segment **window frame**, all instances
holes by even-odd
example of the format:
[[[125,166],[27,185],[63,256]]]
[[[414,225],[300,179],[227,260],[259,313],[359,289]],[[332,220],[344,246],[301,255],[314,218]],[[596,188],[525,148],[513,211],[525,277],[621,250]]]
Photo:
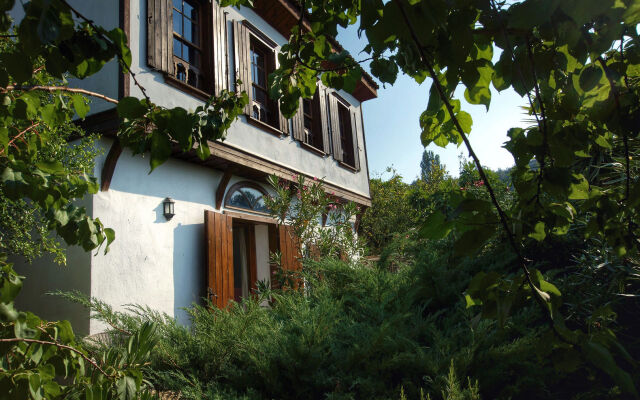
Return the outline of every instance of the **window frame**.
[[[171,9],[172,31],[171,35],[172,41],[171,59],[173,63],[173,75],[167,75],[170,79],[170,83],[176,83],[182,88],[201,92],[196,94],[208,96],[212,91],[209,83],[212,79],[211,72],[208,63],[210,52],[209,48],[211,47],[207,39],[211,26],[205,22],[211,19],[207,17],[209,14],[206,3],[199,0],[171,0]],[[198,44],[187,39],[184,35],[185,18],[194,23],[193,19],[183,13],[185,2],[197,10]],[[183,53],[184,47],[191,48],[200,55],[199,65],[193,64],[185,58]],[[178,33],[173,25],[176,11],[180,15],[181,21],[181,31]],[[176,50],[174,46],[177,41],[182,45],[180,56],[176,55]],[[195,85],[190,82],[191,73],[195,73],[196,79]],[[185,76],[183,80],[179,77],[181,65],[184,70]],[[178,10],[175,6],[175,1],[180,1],[182,9]]]
[[[269,95],[268,81],[268,77],[276,68],[275,47],[265,41],[255,32],[255,28],[249,27],[249,74],[251,78],[250,109],[250,113],[249,117],[253,120],[281,132],[284,131],[280,125],[279,107],[277,101],[271,99]],[[253,77],[254,61],[253,53],[262,52],[264,59],[263,78],[266,86],[260,86]],[[257,104],[267,111],[267,117],[264,121],[259,117],[254,116],[254,108]],[[255,90],[261,91],[266,99],[265,104],[261,103],[255,99]]]
[[[225,211],[226,209],[230,210],[265,216],[271,216],[271,213],[246,208],[230,205],[229,202],[236,191],[239,191],[243,188],[250,188],[256,190],[261,193],[263,197],[268,196],[268,192],[264,188],[257,184],[253,182],[249,181],[240,181],[231,186],[227,191],[224,200],[223,204]]]
[[[355,154],[355,150],[353,147],[353,135],[358,133],[353,131],[352,126],[352,117],[350,107],[344,100],[334,93],[337,99],[337,110],[338,124],[341,152],[342,159],[340,163],[355,170],[356,169]],[[348,132],[348,136],[344,134]]]
[[[320,152],[324,155],[324,141],[322,123],[322,114],[320,100],[320,91],[318,88],[311,99],[302,99],[302,106],[300,112],[302,112],[301,118],[302,118],[303,139],[301,141],[304,145],[312,147],[316,151]],[[306,120],[308,117],[311,121],[310,135],[307,133]],[[305,109],[305,102],[308,102],[310,111],[307,116]],[[309,136],[311,136],[311,140],[309,140]]]

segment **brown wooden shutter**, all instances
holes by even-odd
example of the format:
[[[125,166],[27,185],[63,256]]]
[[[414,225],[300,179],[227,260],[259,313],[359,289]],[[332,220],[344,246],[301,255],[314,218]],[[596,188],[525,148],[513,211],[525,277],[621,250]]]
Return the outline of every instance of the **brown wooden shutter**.
[[[171,0],[147,0],[147,64],[154,69],[173,75],[174,71],[173,64],[173,8]]]
[[[213,38],[212,53],[211,57],[213,68],[213,83],[214,93],[217,97],[222,90],[228,88],[228,69],[227,46],[227,38],[226,31],[227,25],[226,16],[219,5],[217,1],[212,1],[212,32]]]
[[[301,250],[299,240],[296,238],[292,227],[285,225],[279,225],[279,240],[281,256],[281,265],[284,270],[291,271],[301,271],[302,267],[301,259]],[[295,285],[298,286],[299,282]]]
[[[281,109],[280,103],[277,99],[275,102],[276,103],[278,108],[279,124],[280,129],[285,135],[289,134],[289,124],[288,119],[283,116]],[[273,51],[274,63],[274,70],[278,68],[279,68],[278,52],[275,48]]]
[[[249,29],[240,21],[234,21],[233,25],[234,29],[234,39],[236,78],[241,80],[242,84],[236,86],[236,92],[246,91],[249,97],[249,101],[243,112],[247,115],[251,115],[252,93],[251,94],[252,83],[250,71],[250,38]]]
[[[320,111],[320,118],[323,142],[323,151],[327,154],[331,153],[330,141],[329,136],[329,119],[327,111],[327,89],[323,84],[319,82],[318,85],[319,107]]]
[[[207,295],[214,305],[220,308],[225,308],[234,297],[233,243],[232,220],[230,216],[206,210],[205,215],[206,265],[207,269]]]
[[[339,119],[338,112],[338,102],[336,97],[332,95],[328,96],[329,107],[330,121],[332,141],[332,151],[334,159],[339,161],[343,161],[342,153],[341,138]]]
[[[360,170],[359,151],[358,144],[358,140],[360,129],[360,125],[358,117],[357,119],[358,113],[356,107],[350,107],[350,111],[352,132],[352,139],[354,156],[354,167],[358,170]]]
[[[303,100],[301,97],[299,100],[299,105],[297,113],[293,116],[292,121],[292,137],[296,140],[304,141],[304,115]]]

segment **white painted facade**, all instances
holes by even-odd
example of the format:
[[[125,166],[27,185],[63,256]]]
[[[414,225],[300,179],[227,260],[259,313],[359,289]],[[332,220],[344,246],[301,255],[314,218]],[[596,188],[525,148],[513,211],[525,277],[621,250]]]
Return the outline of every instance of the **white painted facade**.
[[[172,158],[149,175],[149,160],[125,150],[119,158],[109,189],[82,200],[89,214],[116,231],[116,239],[105,256],[102,251],[87,254],[78,248],[69,248],[67,267],[53,267],[47,259],[33,266],[18,266],[19,272],[30,277],[17,301],[19,307],[31,310],[48,319],[70,319],[78,333],[92,334],[102,332],[106,326],[89,318],[88,311],[65,300],[43,297],[43,293],[53,290],[78,290],[108,303],[118,310],[123,310],[126,304],[140,304],[175,317],[182,323],[188,323],[187,314],[181,309],[202,300],[206,289],[206,273],[204,231],[204,210],[215,210],[215,192],[223,175],[221,171]],[[278,137],[246,122],[244,115],[231,128],[225,143],[231,146],[307,175],[322,178],[327,182],[369,198],[368,174],[363,134],[358,139],[361,170],[357,172],[342,167],[330,156],[323,157],[304,148],[290,136]],[[203,101],[165,83],[162,74],[148,68],[146,64],[146,0],[130,0],[130,46],[133,56],[131,69],[154,103],[167,107],[181,107],[194,110]],[[118,0],[88,1],[73,0],[73,4],[90,18],[109,29],[119,25]],[[98,74],[83,80],[72,80],[70,84],[117,98],[119,74],[117,64],[113,61]],[[267,226],[258,224],[255,228],[256,240],[257,280],[269,279],[269,250]],[[246,19],[281,46],[287,40],[251,10],[228,8],[227,21]],[[100,178],[111,139],[101,139],[98,144],[105,151],[96,161],[94,175]],[[164,218],[162,203],[167,196],[175,200],[175,217],[168,221]],[[107,110],[110,104],[94,99],[91,113]],[[360,107],[360,103],[348,93],[339,92],[353,106]],[[233,175],[226,189],[245,178]],[[141,92],[131,83],[131,96],[142,97]],[[233,70],[233,46],[229,46],[230,70]],[[265,183],[257,183],[267,190]]]

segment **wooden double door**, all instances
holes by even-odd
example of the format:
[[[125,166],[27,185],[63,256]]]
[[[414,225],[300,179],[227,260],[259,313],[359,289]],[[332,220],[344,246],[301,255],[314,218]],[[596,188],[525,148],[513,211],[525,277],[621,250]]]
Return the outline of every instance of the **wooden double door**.
[[[265,277],[264,253],[258,261],[257,244],[258,239],[262,250],[267,246],[269,253],[281,252],[281,267],[286,270],[297,270],[301,269],[300,254],[300,247],[289,226],[265,222],[264,218],[255,221],[248,215],[240,217],[206,210],[204,215],[205,225],[206,259],[207,295],[214,305],[220,308],[226,307],[230,300],[240,301],[244,297],[252,295],[255,291],[258,280]],[[269,262],[267,274],[272,277],[278,266]],[[265,233],[256,239],[256,231]],[[266,226],[266,229],[256,229],[257,225]],[[269,244],[264,244],[265,238]]]

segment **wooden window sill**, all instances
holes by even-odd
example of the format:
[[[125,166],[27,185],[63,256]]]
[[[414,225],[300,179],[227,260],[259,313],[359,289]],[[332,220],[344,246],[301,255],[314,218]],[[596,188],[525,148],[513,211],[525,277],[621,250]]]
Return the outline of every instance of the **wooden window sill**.
[[[316,147],[302,141],[300,141],[300,146],[322,157],[326,156],[326,154],[324,151],[317,148]]]
[[[246,115],[248,123],[249,123],[257,127],[261,128],[274,135],[280,137],[281,137],[285,134],[282,131],[266,123],[252,117],[253,116]]]
[[[356,172],[358,172],[358,170],[353,166],[346,163],[342,161],[338,161],[338,164],[342,167],[355,173]]]
[[[201,90],[196,88],[170,75],[165,74],[164,77],[166,83],[191,95],[202,100],[207,100],[213,95]]]

